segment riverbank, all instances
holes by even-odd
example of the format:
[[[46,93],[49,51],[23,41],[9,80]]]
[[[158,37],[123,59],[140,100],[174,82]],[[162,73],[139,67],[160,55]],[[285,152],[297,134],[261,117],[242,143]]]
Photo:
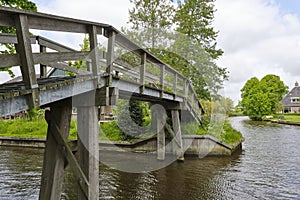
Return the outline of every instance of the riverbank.
[[[236,151],[242,148],[242,144],[243,140],[230,145],[221,141],[214,137],[209,135],[182,135],[183,147],[186,156],[230,156]],[[138,140],[134,142],[118,141],[104,141],[99,140],[99,150],[102,151],[127,152],[151,153],[155,153],[157,149],[157,139],[155,135],[154,136]],[[24,138],[4,137],[0,137],[0,146],[15,147],[38,148],[45,148],[46,139],[42,138]],[[175,141],[171,140],[166,140],[166,153],[169,154],[173,153],[175,150]],[[76,147],[77,140],[69,140],[70,146]]]
[[[281,114],[276,114],[275,116],[274,114],[272,119],[265,119],[265,121],[269,121],[269,122],[281,124],[292,125],[300,126],[300,115],[298,114],[287,114],[279,115]]]

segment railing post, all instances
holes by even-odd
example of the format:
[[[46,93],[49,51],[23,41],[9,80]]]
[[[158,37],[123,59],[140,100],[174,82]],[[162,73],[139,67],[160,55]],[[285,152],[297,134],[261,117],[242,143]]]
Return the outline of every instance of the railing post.
[[[165,65],[161,65],[160,68],[161,66],[160,70],[161,68],[160,77],[160,86],[161,92],[160,97],[162,98],[163,97],[164,89],[164,79],[165,69]]]
[[[26,89],[31,89],[32,91],[31,95],[28,96],[28,102],[29,108],[34,108],[39,107],[40,101],[39,97],[39,93],[35,69],[31,45],[29,29],[27,16],[22,14],[19,14],[15,16],[15,24],[17,35],[18,42],[17,49],[17,53],[19,54],[21,63],[21,69],[23,81],[25,85]]]
[[[114,31],[109,31],[108,34],[108,43],[107,52],[107,56],[106,60],[107,60],[106,72],[108,75],[106,82],[106,86],[109,87],[111,86],[112,82],[113,66],[114,56],[115,38],[116,36]]]
[[[184,98],[187,99],[188,97],[188,85],[189,87],[188,79],[185,79],[184,82]]]
[[[174,100],[176,98],[177,92],[177,83],[178,79],[177,81],[178,77],[178,74],[176,73],[174,73],[174,81],[173,86]]]
[[[141,57],[141,61],[140,74],[140,93],[143,93],[145,89],[145,78],[146,68],[147,60],[146,62],[147,56],[146,52],[145,54],[144,52]]]
[[[40,77],[42,78],[46,78],[47,73],[46,69],[47,71],[46,65],[40,64]],[[40,52],[42,53],[46,53],[46,47],[41,45],[40,46]]]
[[[89,33],[90,47],[91,55],[92,65],[92,69],[89,70],[91,70],[93,75],[96,76],[98,76],[99,70],[99,53],[97,37],[97,30],[96,26],[92,25],[91,27],[90,25]]]

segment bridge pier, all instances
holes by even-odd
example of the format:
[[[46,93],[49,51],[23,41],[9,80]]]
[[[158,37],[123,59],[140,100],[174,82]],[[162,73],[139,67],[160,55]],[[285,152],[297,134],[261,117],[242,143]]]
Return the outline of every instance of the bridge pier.
[[[179,110],[171,110],[172,119],[173,131],[173,138],[172,142],[173,152],[177,157],[177,158],[179,161],[183,161],[184,159],[184,154],[182,138],[181,129],[180,121]]]
[[[60,136],[67,140],[69,135],[71,115],[72,113],[72,104],[70,99],[51,104],[50,110],[46,110],[45,117],[48,124],[47,137],[46,146],[44,155],[44,159],[39,198],[41,200],[54,200],[59,199],[62,191],[62,187],[64,175],[64,169],[67,163],[65,158],[62,152],[64,151],[64,146],[60,145],[56,138],[58,135],[63,134]],[[61,131],[59,133],[56,127]]]
[[[98,139],[99,135],[98,133],[99,129],[98,124],[98,106],[90,106],[88,107],[78,107],[77,110],[78,137],[78,153],[77,151],[78,156],[79,164],[89,183],[88,194],[87,198],[79,183],[79,194],[78,199],[82,200],[87,199],[95,200],[99,198],[99,146]]]

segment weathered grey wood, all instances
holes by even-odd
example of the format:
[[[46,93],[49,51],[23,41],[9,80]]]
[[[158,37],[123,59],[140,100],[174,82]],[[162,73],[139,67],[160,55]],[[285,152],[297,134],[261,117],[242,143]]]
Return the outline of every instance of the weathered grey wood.
[[[41,187],[39,197],[40,200],[55,200],[60,199],[62,188],[64,169],[66,162],[64,157],[62,153],[64,150],[56,141],[54,135],[61,134],[57,132],[55,125],[57,125],[62,134],[64,138],[68,138],[70,127],[70,123],[72,111],[72,104],[69,98],[68,100],[62,101],[55,103],[50,106],[50,111],[46,111],[46,119],[48,123],[47,139],[44,157],[43,169],[41,181]]]
[[[145,78],[146,70],[147,58],[147,54],[145,53],[141,56],[141,60],[140,75],[140,93],[143,93],[145,89]]]
[[[62,153],[66,159],[74,174],[78,181],[78,183],[86,198],[89,196],[88,191],[90,186],[88,180],[87,180],[85,175],[80,167],[78,162],[75,157],[71,149],[68,144],[67,140],[63,137],[64,134],[60,131],[58,126],[55,124],[54,123],[54,127],[56,130],[57,131],[53,132],[53,135],[57,144],[63,148]]]
[[[77,109],[78,115],[77,113],[78,133],[78,153],[79,163],[90,184],[89,191],[89,196],[87,199],[82,191],[79,187],[79,194],[78,199],[83,200],[83,199],[96,200],[99,198],[99,155],[98,132],[99,129],[98,124],[98,106],[91,106],[89,107],[78,107]]]
[[[97,30],[96,26],[90,26],[89,29],[89,33],[90,49],[91,53],[90,54],[92,62],[92,67],[91,71],[93,75],[97,76],[98,75],[100,70],[99,69],[100,65],[99,60],[100,59],[98,55],[99,55],[98,41],[97,36]]]
[[[33,57],[32,52],[28,23],[26,15],[21,14],[16,16],[15,17],[15,24],[17,32],[18,43],[17,47],[17,51],[20,55],[21,69],[23,81],[26,89],[33,89],[32,91],[32,95],[28,95],[28,103],[30,108],[35,108],[39,106],[39,97],[37,80],[35,70]]]
[[[174,74],[174,78],[173,91],[173,92],[176,97],[177,91],[178,85],[177,87],[178,74],[176,73]]]
[[[108,87],[110,87],[112,83],[113,65],[114,59],[114,55],[115,41],[116,33],[114,31],[110,31],[108,34],[108,41],[107,54],[106,58],[107,58],[106,72],[108,76],[107,78],[106,85]]]
[[[177,148],[175,149],[175,153],[177,157],[177,159],[183,161],[184,159],[183,143],[182,142],[181,126],[180,122],[179,111],[177,110],[172,110],[171,112],[172,118],[172,122],[174,133],[174,139],[172,140],[175,140],[177,144]]]
[[[164,124],[165,122],[162,110],[155,110],[155,115],[154,115],[156,119],[156,124],[157,142],[157,159],[160,160],[165,160],[165,137]]]
[[[0,33],[0,43],[5,44],[16,44],[18,43],[17,38],[18,37],[14,34],[10,34]],[[30,38],[31,44],[35,44],[36,42],[36,36],[30,36]]]
[[[1,65],[0,68],[4,68],[14,66],[19,66],[21,65],[20,58],[19,54],[5,55],[1,54],[3,55],[0,55],[0,61]]]
[[[89,52],[49,52],[47,53],[35,53],[33,54],[34,60],[34,64],[44,63],[55,62],[69,61],[84,60],[89,58]]]
[[[40,64],[40,76],[41,78],[45,78],[47,74],[47,66],[43,64]],[[46,51],[46,47],[41,45],[40,46],[40,51],[41,53],[45,53]]]
[[[82,74],[80,75],[86,74],[90,74],[89,72],[81,69],[74,68],[68,65],[67,63],[63,62],[52,62],[46,63],[42,62],[42,64],[53,68],[60,69],[64,71],[73,72],[71,73],[78,74]]]
[[[160,88],[162,92],[161,93],[161,97],[163,97],[164,85],[164,81],[165,69],[165,65],[162,65],[160,69],[161,69],[160,76]]]
[[[53,50],[55,50],[59,52],[72,52],[77,51],[73,49],[64,45],[60,44],[56,42],[40,36],[37,36],[37,40],[39,45],[42,46],[44,46]]]
[[[89,57],[89,52],[49,52],[47,53],[34,53],[33,56],[33,63],[36,64],[44,63],[57,62],[67,61],[88,59]],[[21,58],[23,58],[23,56],[19,55],[19,52],[18,54],[10,55],[0,55],[0,60],[1,64],[0,68],[3,68],[11,66],[20,66],[21,64]]]

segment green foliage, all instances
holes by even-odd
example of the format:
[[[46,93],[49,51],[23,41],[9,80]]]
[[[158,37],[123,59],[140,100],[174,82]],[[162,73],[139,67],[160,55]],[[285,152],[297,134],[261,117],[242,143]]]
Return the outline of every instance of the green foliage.
[[[129,23],[133,25],[130,30],[123,28],[123,32],[131,39],[167,64],[168,64],[186,77],[192,82],[194,89],[199,98],[209,99],[211,95],[216,96],[218,91],[222,86],[223,82],[228,79],[228,74],[227,70],[216,65],[214,59],[223,54],[222,50],[216,49],[216,40],[217,34],[211,26],[214,12],[213,0],[203,1],[191,0],[180,2],[176,10],[174,4],[167,0],[130,0],[135,5],[129,12]],[[155,73],[155,69],[150,68],[147,72]],[[179,33],[173,33],[174,26]]]
[[[208,52],[211,57],[215,59],[222,55],[223,51],[220,49],[216,49],[217,44],[216,40],[218,32],[214,30],[212,24],[214,17],[214,11],[215,13],[214,4],[215,0],[185,0],[183,1],[179,1],[179,5],[175,17],[175,21],[178,26],[176,30],[181,33],[186,35],[194,40],[196,40],[198,44],[205,48],[206,52]]]
[[[0,0],[0,6],[16,8],[26,10],[37,11],[37,7],[35,3],[27,0]],[[15,48],[13,44],[0,44],[0,46],[4,47],[3,50],[0,51],[0,55],[3,54],[14,54],[15,52]],[[0,27],[0,33],[8,33],[15,34],[16,32],[16,31],[14,27]],[[0,71],[8,72],[9,74],[12,78],[15,77],[15,76],[12,70],[11,71],[11,67],[6,67],[8,68],[0,68]]]
[[[237,142],[240,142],[243,138],[242,134],[233,128],[232,127],[229,121],[227,119],[225,123],[224,124],[223,129],[224,131],[222,135],[221,133],[221,140],[225,142],[230,145],[231,145]]]
[[[124,135],[123,135],[121,130],[118,127],[116,121],[111,121],[113,122],[108,122],[102,123],[100,124],[99,135],[99,139],[102,140],[119,141],[121,141],[125,139]]]
[[[242,94],[241,93],[242,100],[240,104],[243,108],[244,113],[250,117],[253,120],[262,121],[263,116],[272,114],[276,112],[280,107],[279,102],[287,92],[288,86],[287,88],[277,75],[267,75],[260,81],[255,77],[249,79],[241,90]]]
[[[29,121],[26,119],[15,119],[13,120],[0,120],[0,136],[16,137],[27,138],[44,138],[46,137],[47,129],[47,124],[45,120],[39,119]]]

